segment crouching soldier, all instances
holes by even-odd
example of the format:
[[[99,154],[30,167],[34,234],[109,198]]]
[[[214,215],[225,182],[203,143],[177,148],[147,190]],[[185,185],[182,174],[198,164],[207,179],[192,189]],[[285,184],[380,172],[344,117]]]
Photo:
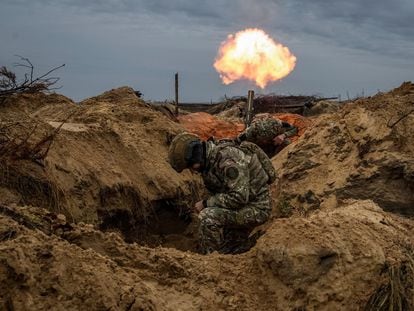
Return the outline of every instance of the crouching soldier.
[[[275,173],[270,161],[260,148],[250,143],[245,146],[227,142],[201,141],[197,136],[187,133],[181,133],[174,138],[169,149],[169,162],[178,173],[187,168],[193,171],[200,173],[211,196],[204,200],[196,203],[193,209],[199,216],[200,221],[199,234],[200,245],[202,253],[210,253],[214,251],[224,252],[233,252],[225,247],[232,234],[242,232],[247,239],[253,228],[266,222],[269,218],[271,211],[271,201],[269,191],[269,183],[274,180]],[[267,160],[266,165],[262,164]]]
[[[254,143],[264,150],[269,157],[272,157],[279,152],[287,145],[291,143],[289,138],[297,134],[298,130],[296,127],[288,123],[272,117],[268,114],[257,114],[255,118],[250,126],[245,129],[237,138],[238,142],[245,141],[249,141]]]

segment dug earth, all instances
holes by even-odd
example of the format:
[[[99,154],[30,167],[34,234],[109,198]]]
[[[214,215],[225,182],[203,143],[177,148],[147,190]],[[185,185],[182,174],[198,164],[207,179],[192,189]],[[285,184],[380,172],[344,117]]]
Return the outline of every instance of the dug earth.
[[[279,177],[272,187],[273,212],[270,220],[260,228],[263,234],[249,251],[236,255],[210,254],[205,256],[197,253],[197,220],[189,211],[190,206],[205,197],[206,191],[201,179],[189,171],[178,175],[167,162],[168,145],[175,135],[188,129],[188,124],[180,122],[138,98],[130,87],[119,88],[79,103],[57,94],[24,94],[9,96],[0,105],[0,309],[5,310],[353,310],[413,310],[414,238],[414,112],[414,85],[409,82],[390,92],[341,104],[339,108],[307,118],[289,116],[305,125],[293,142],[271,159]],[[239,132],[241,121],[222,113],[208,116],[210,131],[215,120],[228,123],[226,135]],[[52,133],[53,140],[44,159],[39,158],[38,142]],[[15,150],[7,149],[10,137],[16,139]]]

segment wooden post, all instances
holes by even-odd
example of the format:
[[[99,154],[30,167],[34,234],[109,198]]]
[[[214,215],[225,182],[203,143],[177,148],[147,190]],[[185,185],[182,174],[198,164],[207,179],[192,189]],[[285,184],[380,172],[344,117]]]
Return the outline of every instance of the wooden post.
[[[248,92],[248,96],[246,106],[246,117],[245,121],[246,127],[250,126],[251,123],[253,118],[253,106],[254,92],[253,90],[249,90]]]
[[[175,114],[177,117],[179,112],[178,107],[178,96],[179,86],[178,77],[178,73],[176,73],[175,76]]]

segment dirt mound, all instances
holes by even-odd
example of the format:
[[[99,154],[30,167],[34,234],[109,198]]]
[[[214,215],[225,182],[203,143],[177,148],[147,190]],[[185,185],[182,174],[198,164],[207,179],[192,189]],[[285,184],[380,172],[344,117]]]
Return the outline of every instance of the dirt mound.
[[[106,308],[138,310],[145,309],[178,310],[240,309],[245,310],[260,309],[285,310],[305,308],[321,310],[342,310],[357,309],[366,304],[370,296],[386,279],[386,269],[405,258],[413,235],[413,223],[397,216],[388,215],[370,201],[362,201],[346,205],[334,211],[318,213],[309,218],[278,219],[272,223],[255,248],[243,255],[231,256],[214,254],[206,256],[164,248],[153,249],[133,244],[126,244],[118,234],[98,231],[90,225],[67,224],[64,217],[38,208],[0,206],[0,308],[42,310],[58,305],[64,309],[83,309],[98,310]]]
[[[319,101],[306,111],[305,115],[308,116],[313,116],[327,113],[331,113],[336,112],[341,108],[341,104],[335,101],[323,100],[324,101]]]
[[[351,310],[363,305],[375,285],[377,285],[386,265],[400,261],[406,249],[400,246],[409,241],[401,241],[408,237],[413,229],[413,222],[404,221],[405,225],[399,223],[397,231],[395,226],[397,218],[386,214],[375,204],[370,201],[360,201],[352,203],[348,203],[335,210],[324,212],[319,212],[307,219],[301,218],[294,218],[273,222],[267,232],[266,236],[261,239],[256,247],[258,259],[265,271],[273,275],[284,285],[287,292],[280,291],[277,300],[279,306],[284,306],[284,310],[303,307],[319,310]],[[288,296],[292,295],[298,299],[295,303],[283,301],[282,294]]]
[[[273,161],[280,178],[274,187],[278,208],[288,214],[293,210],[302,213],[325,206],[336,206],[338,201],[349,198],[362,199],[372,199],[386,210],[413,215],[414,197],[414,115],[409,112],[414,110],[414,85],[409,83],[389,93],[381,94],[349,103],[337,113],[321,116],[315,123],[299,140],[282,151]]]
[[[201,180],[193,177],[190,173],[178,174],[170,166],[167,161],[167,153],[168,143],[173,135],[183,130],[179,125],[140,100],[131,88],[126,87],[110,91],[77,104],[61,96],[40,94],[23,96],[10,99],[8,104],[0,107],[2,121],[6,119],[33,124],[36,120],[38,132],[52,131],[64,121],[66,122],[55,139],[43,166],[29,161],[20,161],[10,165],[4,170],[8,174],[2,174],[1,191],[4,195],[0,199],[4,203],[28,204],[45,207],[57,212],[63,213],[73,221],[84,221],[90,223],[100,223],[105,230],[113,227],[128,230],[132,227],[143,234],[148,224],[157,223],[157,214],[167,210],[173,210],[177,217],[186,217],[186,210],[193,200],[197,200],[202,186]],[[23,108],[27,110],[26,114],[21,113]]]
[[[73,310],[87,309],[96,310],[116,308],[124,310],[151,309],[158,305],[152,291],[138,276],[123,269],[117,265],[108,257],[100,256],[92,250],[84,250],[52,234],[47,235],[41,231],[32,229],[41,229],[45,230],[58,223],[51,221],[46,221],[51,214],[37,210],[33,213],[29,210],[22,211],[9,209],[8,217],[4,216],[5,210],[2,206],[0,220],[0,282],[0,308],[4,310],[41,310],[50,309]],[[21,222],[16,222],[13,217]]]
[[[69,107],[75,104],[72,100],[62,95],[56,94],[52,94],[46,95],[42,93],[24,94],[13,95],[9,97],[4,100],[0,106],[0,113],[2,122],[9,120],[15,121],[18,120],[23,120],[28,117],[32,116],[36,116],[36,112],[43,107],[52,105],[62,108],[59,110],[64,112]],[[60,111],[56,108],[56,112]]]

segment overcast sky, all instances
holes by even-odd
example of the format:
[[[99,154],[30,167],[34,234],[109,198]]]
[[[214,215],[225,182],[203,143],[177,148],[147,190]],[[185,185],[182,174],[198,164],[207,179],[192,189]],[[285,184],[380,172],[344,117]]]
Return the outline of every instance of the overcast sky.
[[[414,0],[247,0],[208,0],[0,0],[0,65],[11,67],[16,60],[15,53],[29,58],[40,74],[55,66],[65,63],[66,67],[59,70],[56,74],[61,77],[59,92],[77,101],[119,86],[127,85],[143,92],[145,100],[168,100],[174,97],[173,81],[175,72],[179,72],[181,81],[180,97],[184,101],[215,101],[224,96],[245,95],[249,88],[266,93],[335,96],[341,94],[343,99],[347,92],[352,97],[363,92],[367,95],[391,89],[408,80],[414,80]],[[296,68],[290,75],[261,91],[250,82],[242,81],[226,86],[222,84],[218,74],[213,67],[218,47],[227,35],[251,27],[263,28],[269,35],[289,48],[297,58]]]

